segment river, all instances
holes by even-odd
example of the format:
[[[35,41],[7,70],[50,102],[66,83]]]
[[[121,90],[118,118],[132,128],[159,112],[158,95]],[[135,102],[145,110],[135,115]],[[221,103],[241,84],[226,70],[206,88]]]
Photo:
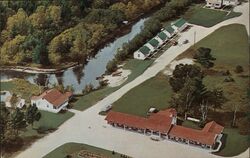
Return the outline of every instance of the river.
[[[94,87],[98,87],[99,83],[96,77],[98,77],[105,73],[107,63],[114,58],[118,48],[122,47],[123,43],[127,42],[137,35],[141,30],[144,25],[145,17],[133,25],[129,33],[118,38],[113,42],[107,45],[103,48],[99,50],[95,57],[91,58],[85,66],[72,69],[68,69],[62,73],[54,74],[30,74],[21,72],[9,71],[2,71],[0,77],[1,81],[4,80],[8,80],[14,78],[21,78],[26,80],[32,83],[35,83],[39,85],[45,86],[45,85],[50,87],[56,84],[63,84],[65,88],[67,86],[72,86],[74,90],[74,93],[81,93],[83,89],[84,89],[86,85],[91,83]]]

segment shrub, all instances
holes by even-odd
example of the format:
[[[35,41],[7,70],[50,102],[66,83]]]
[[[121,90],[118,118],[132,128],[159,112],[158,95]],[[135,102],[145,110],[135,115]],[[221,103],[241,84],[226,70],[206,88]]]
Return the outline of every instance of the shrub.
[[[244,71],[242,66],[241,65],[237,65],[235,69],[235,72],[238,73],[242,73]]]
[[[117,64],[118,64],[117,60],[112,60],[110,61],[109,61],[106,67],[106,69],[107,73],[111,73],[117,70],[118,69]]]

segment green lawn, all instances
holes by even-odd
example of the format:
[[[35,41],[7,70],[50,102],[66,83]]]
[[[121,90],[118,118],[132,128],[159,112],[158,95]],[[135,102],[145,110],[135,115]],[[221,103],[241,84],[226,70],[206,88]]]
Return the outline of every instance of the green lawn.
[[[216,58],[215,63],[215,67],[219,67],[223,66],[227,68],[231,68],[234,69],[236,65],[243,65],[246,70],[248,69],[249,59],[249,48],[248,37],[246,29],[244,25],[237,24],[234,24],[226,26],[220,28],[196,44],[196,48],[203,46],[203,47],[207,47],[212,49],[212,55]]]
[[[30,127],[27,128],[21,135],[22,137],[26,137],[40,135],[38,134],[36,129],[41,128],[43,128],[45,130],[49,129],[54,130],[56,129],[62,124],[69,119],[74,115],[74,113],[67,111],[63,113],[53,113],[45,111],[41,111],[40,109],[41,115],[42,115],[40,120],[39,121],[34,123],[34,129],[33,129]]]
[[[88,145],[84,144],[74,143],[68,143],[59,147],[48,154],[43,158],[64,158],[68,155],[72,155],[73,157],[71,158],[78,158],[77,153],[82,150],[86,150],[93,153],[98,154],[109,157],[110,158],[119,158],[121,157],[119,153],[112,154],[112,151],[110,151],[103,149]]]
[[[5,90],[9,91],[13,93],[15,93],[22,96],[25,100],[29,102],[30,101],[30,97],[34,94],[39,94],[40,92],[39,86],[34,84],[32,84],[25,80],[21,79],[17,79],[7,82],[0,82],[1,87],[1,91]]]
[[[116,87],[105,87],[96,91],[94,91],[86,95],[79,97],[76,98],[79,100],[72,104],[74,109],[83,111],[84,110],[90,107],[113,92],[117,90],[127,83],[132,81],[133,80],[145,71],[153,62],[153,60],[147,60],[143,61],[132,59],[129,60],[125,62],[127,63],[124,65],[124,69],[130,69],[132,72],[128,77],[127,81],[120,86]]]
[[[160,74],[155,77],[148,80],[136,87],[132,89],[128,92],[122,97],[114,103],[113,104],[113,108],[112,110],[126,113],[141,116],[146,116],[147,113],[150,107],[155,107],[158,109],[163,109],[168,108],[168,102],[170,98],[172,93],[170,85],[168,84],[168,80],[166,76]]]
[[[199,25],[206,27],[211,27],[223,21],[231,18],[236,17],[241,15],[241,13],[232,12],[228,14],[228,12],[224,11],[222,11],[211,9],[202,8],[202,5],[197,5],[193,6],[188,10],[184,16],[184,17],[189,23]]]
[[[237,129],[230,129],[226,128],[223,133],[225,134],[223,143],[225,144],[222,147],[221,151],[215,154],[217,154],[221,156],[227,156],[229,157],[238,155],[243,152],[248,148],[249,148],[249,136],[240,135]]]

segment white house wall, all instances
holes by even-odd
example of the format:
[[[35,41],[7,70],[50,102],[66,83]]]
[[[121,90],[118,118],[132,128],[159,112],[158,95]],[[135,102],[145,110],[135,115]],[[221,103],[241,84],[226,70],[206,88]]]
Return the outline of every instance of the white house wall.
[[[65,102],[59,109],[55,109],[53,105],[45,99],[40,99],[36,100],[31,100],[31,105],[33,105],[35,103],[38,109],[41,110],[47,111],[55,113],[58,113],[60,110],[68,105],[68,102]]]
[[[134,53],[134,58],[137,59],[141,60],[145,60],[146,56],[138,50],[135,52]]]
[[[144,45],[147,46],[150,50],[150,52],[153,52],[155,49],[151,44],[147,43]]]
[[[157,36],[153,38],[155,38],[159,43],[159,47],[160,46],[165,42]]]

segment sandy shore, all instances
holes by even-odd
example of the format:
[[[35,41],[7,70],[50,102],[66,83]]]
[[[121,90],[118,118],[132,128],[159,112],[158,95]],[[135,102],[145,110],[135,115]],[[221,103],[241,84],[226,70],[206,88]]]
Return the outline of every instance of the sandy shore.
[[[131,70],[128,70],[120,68],[121,69],[119,69],[115,72],[119,72],[120,74],[115,76],[111,75],[105,75],[103,79],[104,80],[108,80],[108,86],[111,87],[116,87],[121,85],[127,80],[129,75],[131,74]]]

